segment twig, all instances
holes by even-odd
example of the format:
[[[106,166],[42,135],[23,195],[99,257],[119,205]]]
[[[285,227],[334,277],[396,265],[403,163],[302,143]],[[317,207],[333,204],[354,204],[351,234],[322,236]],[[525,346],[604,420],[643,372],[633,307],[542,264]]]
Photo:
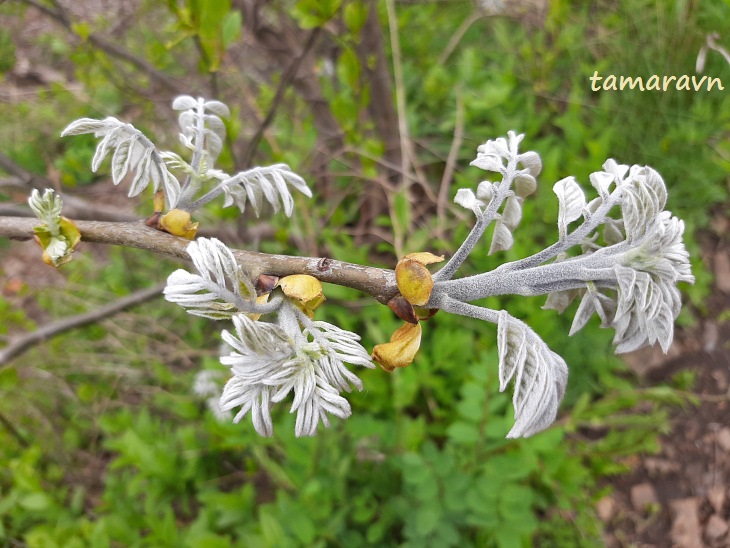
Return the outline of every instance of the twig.
[[[244,166],[249,166],[252,161],[262,137],[268,126],[272,123],[279,105],[283,98],[285,92],[291,83],[295,78],[302,63],[313,47],[321,31],[319,27],[314,29],[310,32],[301,54],[294,60],[283,74],[276,92],[266,116],[259,126],[256,132],[249,143],[244,153],[242,161]]]
[[[396,9],[395,9],[394,0],[386,0],[386,4],[388,16],[389,32],[390,36],[396,94],[396,101],[401,149],[401,167],[403,186],[407,188],[407,182],[410,171],[410,167],[409,162],[410,156],[407,143],[409,138],[405,98],[405,88],[401,58]]]
[[[308,274],[322,281],[356,289],[365,292],[382,303],[386,303],[398,292],[394,271],[344,262],[332,259],[278,255],[274,255],[242,250],[232,250],[236,259],[254,280],[261,274],[280,276],[295,274]],[[147,250],[163,256],[180,259],[189,259],[186,249],[191,241],[147,227],[143,222],[121,223],[94,221],[75,221],[81,235],[82,241],[131,247]],[[38,224],[38,220],[18,217],[0,217],[0,237],[22,240],[33,238],[33,227]]]
[[[136,216],[116,210],[104,209],[81,198],[63,193],[64,205],[64,212],[67,216],[77,219],[92,219],[117,222],[127,222],[137,220]],[[52,181],[42,176],[27,171],[7,156],[0,152],[0,167],[21,182],[20,188],[24,185],[34,189],[42,190],[53,188],[58,191],[57,185],[54,185]],[[4,207],[2,215],[17,215]],[[18,216],[33,216],[29,213],[18,212]]]
[[[444,230],[446,206],[448,199],[449,190],[458,157],[459,150],[463,140],[464,118],[464,106],[461,94],[457,89],[456,102],[456,117],[454,135],[439,188],[437,203],[437,225],[440,238],[444,239]]]
[[[180,86],[172,79],[157,69],[150,63],[144,59],[136,56],[124,48],[113,42],[107,40],[92,32],[85,40],[111,56],[129,63],[133,65],[168,90],[176,93]],[[43,4],[35,0],[19,0],[20,2],[31,6],[45,14],[58,23],[75,36],[80,38],[74,30],[72,22],[68,18],[60,9],[54,9]]]
[[[103,306],[95,310],[66,318],[47,324],[32,332],[27,333],[12,340],[8,346],[0,350],[0,365],[6,364],[35,345],[72,329],[84,326],[110,316],[128,308],[135,306],[160,295],[165,284],[159,284],[154,287],[138,291],[116,301]]]
[[[29,443],[8,419],[2,414],[0,414],[0,422],[11,435],[18,443],[21,447],[25,448],[29,447]]]
[[[453,34],[446,47],[439,57],[436,65],[444,65],[466,33],[471,26],[473,24],[480,19],[488,16],[486,15],[475,11],[466,19],[462,23]]]

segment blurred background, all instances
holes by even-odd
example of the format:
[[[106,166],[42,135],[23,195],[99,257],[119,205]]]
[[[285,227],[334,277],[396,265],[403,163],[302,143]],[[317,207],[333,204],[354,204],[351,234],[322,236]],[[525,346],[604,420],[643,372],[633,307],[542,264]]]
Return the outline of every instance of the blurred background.
[[[190,316],[157,297],[44,341],[0,362],[0,546],[479,546],[504,548],[538,546],[728,546],[730,467],[730,259],[728,201],[730,158],[730,1],[603,0],[595,2],[556,0],[166,0],[6,0],[0,3],[0,215],[29,215],[25,202],[32,188],[52,187],[64,195],[66,216],[78,219],[135,220],[152,214],[151,193],[129,200],[126,185],[112,186],[107,161],[96,175],[89,170],[96,143],[91,135],[60,140],[60,131],[75,118],[113,116],[132,123],[162,148],[181,152],[171,98],[184,94],[221,100],[231,107],[226,147],[218,166],[228,172],[284,161],[305,178],[316,195],[311,201],[298,196],[294,217],[241,215],[217,201],[196,214],[202,232],[237,248],[332,258],[392,268],[400,255],[418,250],[452,254],[471,228],[472,216],[451,202],[458,187],[475,188],[486,174],[469,166],[479,144],[513,130],[526,134],[522,149],[538,151],[545,164],[510,251],[487,256],[487,243],[461,270],[467,276],[535,252],[557,240],[555,181],[574,174],[589,192],[588,176],[611,157],[624,164],[649,164],[662,174],[669,190],[669,209],[687,222],[685,237],[698,283],[685,291],[674,344],[667,356],[653,348],[620,358],[613,355],[610,331],[599,329],[596,319],[572,339],[567,336],[576,304],[562,315],[540,309],[545,298],[491,298],[484,302],[525,320],[571,367],[568,391],[556,426],[527,440],[504,440],[514,418],[509,394],[498,393],[496,327],[440,313],[426,324],[420,352],[412,366],[389,375],[381,370],[358,371],[366,389],[348,396],[354,415],[309,439],[296,439],[287,404],[275,408],[275,437],[258,438],[248,418],[235,426],[208,401],[228,378],[218,360],[221,324]],[[37,245],[0,239],[0,350],[28,333],[131,296],[162,282],[180,264],[137,250],[82,243],[73,260],[58,271],[41,263]],[[344,287],[324,286],[328,300],[316,316],[362,335],[365,348],[386,340],[401,323],[388,308]],[[724,90],[592,91],[589,76],[691,76],[699,72],[722,80]]]

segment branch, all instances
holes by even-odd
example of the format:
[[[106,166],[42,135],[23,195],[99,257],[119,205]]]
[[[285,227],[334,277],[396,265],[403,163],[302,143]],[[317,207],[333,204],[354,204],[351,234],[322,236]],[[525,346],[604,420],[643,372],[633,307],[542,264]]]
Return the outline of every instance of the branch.
[[[113,42],[101,37],[97,33],[92,33],[85,39],[90,43],[106,53],[112,57],[125,61],[133,65],[152,79],[170,91],[176,93],[180,86],[172,79],[157,69],[150,63],[144,59],[136,56],[124,48]],[[81,39],[74,31],[72,23],[60,9],[54,9],[43,4],[35,0],[21,0],[21,2],[31,6],[48,16],[62,26],[69,32],[78,38]]]
[[[267,254],[243,250],[232,250],[239,264],[243,265],[254,279],[263,274],[282,276],[297,274],[308,274],[322,281],[356,289],[365,292],[380,302],[385,304],[398,292],[394,271],[344,262],[326,258],[299,257]],[[147,250],[163,256],[179,259],[190,259],[185,249],[191,241],[147,227],[143,222],[121,223],[94,221],[75,221],[82,237],[82,241],[131,247]],[[33,227],[39,223],[37,219],[13,217],[0,217],[0,236],[12,239],[25,240],[33,237]]]
[[[303,61],[312,49],[321,30],[320,28],[314,28],[310,33],[301,54],[295,59],[287,69],[282,76],[278,87],[267,114],[249,143],[242,160],[244,166],[249,166],[252,161],[262,137],[265,131],[273,121],[276,112],[286,90],[295,78],[300,67]]]
[[[76,196],[62,193],[64,204],[64,213],[71,218],[88,220],[95,219],[116,222],[127,222],[135,220],[137,217],[131,214],[122,212],[117,209],[105,209]],[[30,192],[23,185],[42,191],[49,188],[58,190],[57,186],[50,180],[40,175],[32,173],[26,170],[0,151],[0,167],[18,180],[18,188],[24,188],[26,193]],[[0,215],[19,216],[34,216],[28,210],[15,212],[11,209],[6,209],[11,206],[4,205]]]
[[[457,89],[456,96],[456,117],[454,135],[439,188],[437,203],[437,219],[439,235],[442,239],[445,239],[444,231],[445,221],[445,216],[449,192],[460,148],[463,140],[464,120],[464,103],[462,97],[461,90]]]
[[[118,300],[91,311],[59,320],[45,325],[34,331],[25,334],[13,339],[8,346],[0,350],[0,366],[6,364],[38,343],[45,341],[67,331],[90,324],[142,303],[160,295],[165,284],[159,284],[154,287],[138,291]]]

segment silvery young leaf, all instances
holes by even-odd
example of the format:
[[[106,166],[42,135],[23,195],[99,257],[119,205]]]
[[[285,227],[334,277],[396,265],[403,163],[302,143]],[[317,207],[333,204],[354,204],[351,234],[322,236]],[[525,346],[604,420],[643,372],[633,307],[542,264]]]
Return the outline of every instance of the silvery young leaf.
[[[210,157],[214,160],[219,156],[222,150],[223,146],[223,142],[220,136],[214,132],[210,130],[206,130],[205,133],[206,137],[207,149]]]
[[[163,159],[168,167],[168,169],[176,170],[180,170],[186,174],[193,175],[194,171],[190,164],[183,159],[182,157],[175,153],[167,151],[160,152],[160,154]]]
[[[614,159],[607,159],[602,166],[604,171],[610,174],[614,177],[614,182],[618,185],[622,182],[626,175],[629,170],[629,165],[618,164]]]
[[[606,199],[609,194],[609,186],[613,183],[615,178],[613,174],[605,172],[595,172],[590,174],[589,178],[592,185],[599,194],[602,199]]]
[[[473,211],[476,215],[480,215],[480,208],[484,206],[484,202],[476,198],[475,193],[470,189],[462,188],[457,190],[454,200],[455,203],[465,208]]]
[[[534,177],[528,173],[519,172],[515,175],[514,184],[513,182],[515,194],[521,198],[525,198],[536,191],[537,183]]]
[[[238,422],[250,409],[256,430],[262,435],[271,435],[271,421],[268,413],[271,404],[280,402],[293,391],[292,413],[296,412],[295,433],[297,437],[314,435],[320,422],[326,426],[330,424],[328,414],[345,419],[352,413],[349,403],[339,394],[340,390],[351,391],[352,386],[362,390],[362,382],[345,366],[345,362],[373,367],[367,351],[357,342],[360,337],[324,322],[309,322],[304,331],[300,331],[298,322],[292,314],[294,333],[290,333],[282,322],[286,313],[285,309],[278,317],[279,325],[253,321],[244,315],[237,315],[232,318],[236,330],[235,335],[224,331],[221,337],[232,347],[230,355],[221,357],[221,363],[230,367],[234,376],[225,387],[220,406],[225,411],[241,406],[233,422]]]
[[[614,269],[618,283],[618,306],[613,324],[615,331],[614,343],[617,353],[629,352],[644,346],[659,342],[664,352],[668,351],[673,338],[673,323],[681,307],[680,293],[673,284],[644,272],[637,271],[633,268],[615,265]]]
[[[515,413],[515,424],[507,435],[507,438],[528,437],[546,428],[555,421],[559,405],[564,395],[567,383],[568,370],[563,358],[550,350],[540,337],[525,324],[509,315],[506,311],[499,311],[498,340],[500,391],[504,391],[510,382],[514,379],[513,405]]]
[[[119,184],[129,171],[135,170],[136,174],[130,187],[129,196],[133,197],[140,193],[152,182],[155,191],[163,186],[168,207],[173,208],[177,203],[180,193],[180,185],[176,178],[168,171],[162,158],[152,143],[138,130],[130,124],[124,123],[111,116],[103,120],[83,119],[75,121],[65,128],[61,136],[75,135],[92,133],[97,137],[103,137],[96,150],[92,162],[92,171],[96,171],[108,153],[115,150],[112,160],[112,180],[115,185]]]
[[[230,118],[230,111],[228,107],[224,103],[214,100],[204,102],[204,109],[216,115],[226,119]]]
[[[264,200],[270,204],[277,213],[282,205],[287,216],[292,216],[294,202],[288,186],[291,186],[306,196],[311,198],[312,194],[305,181],[285,164],[276,164],[268,167],[259,167],[240,173],[221,183],[226,194],[225,207],[235,204],[243,212],[248,199],[258,217],[261,212]]]
[[[580,290],[576,289],[571,289],[569,290],[560,290],[549,293],[545,303],[542,308],[546,310],[555,310],[559,313],[563,313],[576,297],[580,295]]]
[[[59,225],[61,218],[63,204],[60,195],[55,195],[53,189],[45,189],[44,193],[42,196],[37,189],[33,189],[28,200],[29,205],[31,209],[41,222],[45,224],[45,228],[53,235],[57,235],[60,229]]]
[[[496,222],[489,253],[489,255],[502,250],[509,250],[513,243],[513,237],[510,230],[500,218]]]
[[[582,299],[575,316],[569,334],[571,336],[583,328],[594,312],[598,315],[601,320],[601,327],[610,327],[613,323],[616,306],[614,300],[600,292],[592,282],[588,282],[587,290],[583,294]]]
[[[612,245],[624,241],[623,226],[623,221],[609,218],[606,218],[604,226],[603,235],[604,240],[607,245]]]
[[[489,181],[481,181],[477,188],[476,195],[477,198],[487,204],[492,200],[494,193],[494,188],[493,184]]]
[[[226,384],[220,399],[219,405],[221,412],[226,412],[240,406],[240,409],[233,419],[233,423],[239,423],[243,417],[251,411],[253,424],[258,434],[264,437],[271,437],[273,433],[273,425],[270,413],[270,387],[260,384],[251,384],[237,376],[233,376]]]
[[[356,334],[345,330],[323,321],[314,321],[309,324],[304,331],[305,335],[311,336],[323,351],[323,355],[319,360],[319,366],[320,374],[328,384],[342,390],[351,392],[351,384],[362,391],[362,383],[358,377],[343,365],[343,362],[370,368],[374,368],[369,352],[359,343],[360,337]]]
[[[584,193],[576,181],[574,177],[570,176],[559,181],[553,186],[553,190],[557,196],[559,201],[559,218],[558,223],[560,238],[563,239],[567,234],[567,227],[569,223],[581,217],[583,210],[586,205],[586,201]]]
[[[507,199],[502,215],[502,220],[507,228],[509,228],[511,232],[517,227],[522,217],[522,198],[516,196],[512,196]]]
[[[221,138],[225,138],[225,133],[226,131],[225,126],[222,121],[218,116],[212,115],[206,115],[204,119],[206,124],[209,128],[212,131]]]
[[[195,99],[189,96],[182,96],[175,99],[173,103],[173,109],[182,111],[178,118],[179,124],[185,137],[185,143],[188,148],[205,150],[210,158],[211,166],[222,150],[226,129],[221,117],[230,117],[230,111],[226,105],[218,101],[205,101],[201,98]]]
[[[172,104],[173,111],[174,110],[182,111],[195,108],[197,106],[197,102],[192,96],[183,95],[175,98]]]
[[[663,181],[660,175],[650,167],[632,166],[629,176],[622,187],[623,191],[622,211],[627,239],[629,241],[642,238],[653,225],[656,218],[662,211],[666,203],[667,192]]]
[[[529,151],[524,153],[517,156],[517,161],[523,165],[523,167],[529,171],[529,173],[533,178],[538,176],[542,169],[542,162],[539,154],[533,151]]]
[[[213,319],[225,319],[241,312],[246,302],[255,299],[255,291],[251,282],[246,274],[238,265],[232,253],[223,243],[216,239],[200,238],[189,244],[187,250],[199,274],[193,274],[179,268],[169,276],[164,293],[166,299],[187,309],[190,314]]]

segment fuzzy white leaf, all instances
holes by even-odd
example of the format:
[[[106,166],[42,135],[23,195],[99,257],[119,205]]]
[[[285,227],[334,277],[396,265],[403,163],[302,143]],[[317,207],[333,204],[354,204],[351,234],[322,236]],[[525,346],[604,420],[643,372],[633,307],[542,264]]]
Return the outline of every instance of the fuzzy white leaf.
[[[595,172],[590,174],[589,178],[592,185],[599,194],[602,199],[608,198],[610,191],[610,185],[614,182],[615,178],[614,174],[601,171],[603,172]]]
[[[282,204],[286,215],[290,217],[293,211],[294,202],[289,189],[290,186],[311,197],[311,191],[301,177],[291,171],[286,164],[276,164],[268,167],[258,167],[235,175],[222,183],[224,191],[226,195],[225,206],[236,205],[243,213],[248,199],[258,217],[260,215],[264,199],[272,206],[277,213]]]
[[[607,159],[602,166],[604,171],[610,174],[614,177],[614,181],[617,185],[621,183],[629,170],[629,165],[618,164],[614,159]]]
[[[90,133],[94,133],[97,137],[105,134],[110,130],[117,126],[120,122],[112,117],[102,120],[83,118],[75,121],[68,125],[61,133],[61,137],[72,135],[77,135]]]
[[[584,293],[570,329],[569,336],[573,335],[584,327],[595,311],[601,320],[601,327],[608,327],[613,323],[615,306],[613,300],[599,292],[593,283],[589,281],[587,290]]]
[[[270,413],[271,399],[269,386],[247,383],[239,377],[233,376],[225,385],[219,404],[221,412],[226,412],[240,406],[240,409],[233,419],[234,423],[238,424],[247,413],[251,411],[253,424],[258,434],[264,437],[271,437],[273,433],[273,424]]]
[[[169,276],[164,292],[165,298],[187,309],[189,314],[215,319],[225,319],[244,311],[246,301],[251,302],[255,297],[255,291],[249,278],[238,265],[232,253],[223,243],[216,239],[200,238],[188,245],[187,250],[199,274],[193,274],[181,269],[174,272]]]
[[[251,409],[255,428],[261,435],[270,435],[268,412],[270,403],[282,402],[293,390],[294,396],[290,412],[296,412],[295,435],[300,436],[314,436],[320,421],[326,426],[330,424],[328,414],[345,419],[351,414],[350,404],[339,394],[340,390],[351,391],[352,386],[362,390],[362,383],[344,364],[349,363],[372,367],[367,351],[358,343],[359,337],[325,322],[310,322],[304,331],[300,332],[298,323],[291,314],[295,333],[289,333],[283,326],[253,321],[242,314],[232,317],[236,331],[235,335],[224,331],[222,336],[232,349],[231,355],[221,357],[221,363],[230,367],[234,376],[224,390],[221,407],[224,411],[240,406],[240,410],[233,421],[238,421]],[[287,314],[282,310],[279,321]]]
[[[225,138],[226,129],[224,124],[220,118],[215,115],[206,115],[204,119],[207,127],[217,135],[221,138]]]
[[[118,138],[123,135],[124,125],[121,125],[108,132],[99,144],[92,159],[92,171],[95,172],[97,171],[108,152],[118,145],[123,140]]]
[[[476,195],[476,199],[483,201],[484,204],[489,204],[494,196],[494,185],[489,181],[481,181],[477,188]]]
[[[499,156],[493,155],[485,155],[480,155],[474,160],[469,164],[472,166],[477,167],[483,170],[493,172],[500,172],[504,170],[504,165],[502,160]]]
[[[522,164],[524,168],[528,170],[530,175],[534,178],[538,176],[542,169],[542,163],[540,155],[533,151],[529,151],[524,153],[517,156],[517,161]]]
[[[194,134],[195,130],[195,124],[196,116],[194,110],[187,110],[180,113],[178,117],[178,122],[181,129],[184,135],[191,139]]]
[[[129,170],[129,165],[131,158],[131,151],[134,137],[126,140],[119,144],[114,153],[112,159],[111,168],[112,180],[115,185],[119,184]]]
[[[623,231],[623,221],[607,218],[605,221],[603,232],[603,238],[607,245],[612,245],[624,241],[625,237]]]
[[[351,384],[362,391],[362,381],[342,364],[347,363],[370,368],[374,367],[370,355],[359,342],[360,338],[357,334],[345,330],[323,321],[314,321],[305,329],[304,334],[311,337],[320,347],[323,355],[318,362],[321,377],[330,385],[340,390],[351,392]]]
[[[522,217],[522,199],[516,196],[512,196],[507,199],[502,215],[502,220],[507,228],[512,232],[519,224]]]
[[[172,109],[175,110],[182,111],[196,108],[198,104],[197,100],[191,96],[183,95],[175,98],[172,104]]]
[[[629,176],[622,187],[623,191],[622,211],[627,240],[631,241],[642,238],[649,229],[653,228],[655,220],[662,211],[666,203],[667,193],[663,180],[657,172],[649,167],[635,166],[631,168]]]
[[[637,271],[633,268],[616,265],[614,269],[618,285],[618,306],[613,323],[615,331],[614,343],[618,353],[629,352],[644,346],[659,342],[664,352],[667,352],[673,337],[673,323],[681,307],[679,292],[673,284],[673,280],[666,280],[646,272]]]
[[[484,206],[484,202],[476,198],[475,193],[470,189],[462,188],[457,190],[454,200],[455,203],[467,209],[472,210],[477,215],[479,215],[482,207]]]
[[[151,142],[138,130],[130,124],[122,122],[111,116],[103,120],[83,119],[73,122],[62,132],[62,136],[92,133],[97,137],[104,137],[97,147],[92,162],[92,171],[96,171],[105,157],[110,151],[115,150],[112,162],[112,181],[118,185],[130,169],[135,169],[136,173],[130,187],[129,196],[134,197],[143,191],[152,180],[157,191],[161,183],[164,185],[166,201],[169,208],[174,208],[180,193],[180,184],[167,169],[159,153]],[[122,146],[122,151],[117,150]]]
[[[45,189],[44,193],[42,196],[37,189],[33,189],[28,200],[28,205],[41,222],[45,224],[47,230],[53,235],[58,235],[60,231],[60,222],[63,204],[60,196],[54,194],[54,189]]]
[[[586,201],[584,193],[576,181],[574,177],[570,176],[559,181],[553,186],[553,191],[557,195],[559,202],[559,221],[558,219],[559,233],[562,240],[567,234],[567,228],[568,224],[580,218],[586,205]]]
[[[536,189],[537,183],[534,177],[527,173],[519,172],[515,175],[514,184],[514,191],[520,198],[524,198],[532,194]]]
[[[545,303],[541,308],[545,310],[555,310],[559,313],[565,312],[565,310],[579,294],[579,290],[571,289],[573,290],[560,290],[549,293]]]
[[[44,250],[51,259],[54,264],[67,255],[68,245],[67,240],[60,236],[56,237],[51,237],[50,243]]]
[[[510,230],[500,218],[496,223],[492,240],[489,252],[489,256],[498,251],[509,250],[513,244],[513,237]]]
[[[160,155],[169,169],[181,171],[186,174],[191,175],[195,172],[194,171],[188,162],[187,162],[179,155],[175,153],[167,151],[162,151]]]
[[[514,379],[513,405],[515,413],[515,424],[508,434],[507,438],[528,437],[548,427],[556,418],[559,405],[565,393],[568,375],[568,370],[563,358],[551,351],[538,335],[522,322],[512,317],[504,311],[500,311],[498,325],[498,340],[500,391],[504,391],[510,381]]]
[[[153,148],[146,148],[139,160],[135,169],[135,176],[130,185],[129,196],[133,197],[139,194],[148,186],[150,179],[149,171],[150,167],[151,157],[153,153]]]
[[[223,146],[223,142],[220,136],[214,132],[210,130],[206,130],[206,135],[207,149],[210,156],[214,160],[219,156],[222,150]]]
[[[228,107],[224,103],[214,100],[204,102],[204,109],[216,115],[226,119],[230,118],[230,111]]]

